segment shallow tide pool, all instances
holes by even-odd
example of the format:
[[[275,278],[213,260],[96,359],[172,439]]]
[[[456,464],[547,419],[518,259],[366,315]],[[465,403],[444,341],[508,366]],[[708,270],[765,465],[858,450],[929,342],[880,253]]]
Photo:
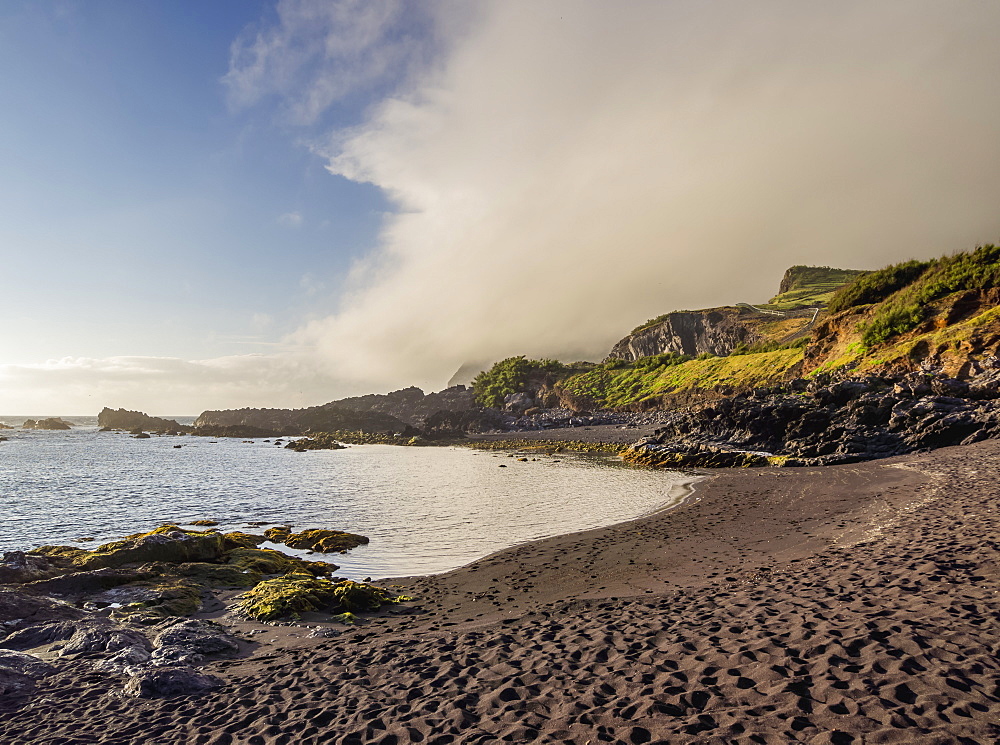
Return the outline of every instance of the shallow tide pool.
[[[501,549],[531,540],[618,523],[676,504],[689,491],[690,475],[626,467],[613,457],[565,454],[528,456],[528,463],[497,453],[463,448],[356,446],[343,450],[297,453],[259,439],[251,442],[184,436],[141,439],[84,426],[67,432],[3,431],[9,439],[0,445],[0,552],[51,543],[87,546],[168,523],[213,518],[222,530],[262,531],[251,523],[286,524],[298,529],[318,527],[344,530],[369,536],[371,543],[346,554],[319,556],[342,566],[338,574],[357,579],[437,573],[456,568]],[[95,542],[76,542],[90,536]]]

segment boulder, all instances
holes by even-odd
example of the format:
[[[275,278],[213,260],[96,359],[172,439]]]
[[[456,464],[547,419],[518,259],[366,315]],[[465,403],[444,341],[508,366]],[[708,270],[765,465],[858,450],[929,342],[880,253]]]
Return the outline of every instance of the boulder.
[[[361,545],[367,545],[369,541],[368,537],[341,531],[321,529],[307,529],[294,534],[288,526],[281,526],[265,530],[265,537],[274,542],[281,543],[292,548],[328,553],[336,552],[341,553]]]
[[[4,553],[0,559],[0,584],[20,584],[49,577],[60,571],[49,559],[43,556],[29,555],[22,551],[13,551]]]
[[[108,623],[91,622],[78,629],[59,652],[59,656],[100,654],[104,656],[111,656],[103,653],[111,653],[130,648],[135,647],[148,652],[152,648],[149,640],[141,633],[132,629]]]
[[[0,701],[4,698],[24,696],[34,692],[36,685],[36,680],[41,679],[55,672],[55,668],[51,665],[30,654],[5,650],[0,650]]]
[[[0,702],[5,698],[11,698],[25,696],[32,693],[36,687],[35,680],[29,676],[23,674],[0,666]]]
[[[27,591],[46,594],[76,597],[92,595],[128,583],[150,579],[158,575],[156,571],[141,571],[129,569],[117,569],[105,568],[90,571],[74,572],[31,582],[24,585]]]
[[[155,636],[153,642],[156,651],[168,648],[187,648],[198,654],[207,655],[238,652],[239,644],[228,634],[224,628],[212,622],[199,620],[184,620],[169,625]]]
[[[56,546],[44,546],[30,553],[66,558],[75,566],[88,570],[119,567],[129,564],[156,562],[172,563],[220,560],[225,550],[225,540],[222,534],[214,531],[201,532],[184,530],[174,525],[165,525],[147,533],[130,535],[121,540],[99,546],[91,552],[74,547]]]
[[[199,673],[191,667],[182,666],[180,667],[162,667],[137,670],[135,674],[124,687],[124,692],[128,695],[139,698],[157,698],[196,694],[221,687],[223,681],[213,676]]]
[[[95,669],[116,674],[125,674],[134,669],[150,663],[153,655],[146,649],[140,646],[129,646],[119,650],[110,656],[99,660],[92,664]]]
[[[30,677],[34,679],[41,679],[55,672],[56,668],[50,664],[33,655],[22,652],[0,649],[0,669],[13,671]]]
[[[224,546],[227,551],[236,548],[255,548],[266,540],[265,536],[258,535],[237,531],[224,534]]]
[[[43,597],[36,597],[19,590],[0,588],[0,622],[4,623],[9,629],[14,630],[39,622],[70,620],[81,618],[86,614],[67,604]]]
[[[0,648],[19,650],[26,650],[69,639],[75,634],[78,628],[78,624],[74,622],[63,621],[38,624],[29,626],[11,633],[0,642]]]

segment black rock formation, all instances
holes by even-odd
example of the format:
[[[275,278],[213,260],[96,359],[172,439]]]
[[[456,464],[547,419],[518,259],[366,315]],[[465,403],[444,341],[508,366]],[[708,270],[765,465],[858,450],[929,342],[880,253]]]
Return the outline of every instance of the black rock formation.
[[[1000,369],[991,369],[967,381],[939,375],[912,373],[893,378],[871,376],[822,385],[815,381],[795,380],[785,386],[727,398],[697,410],[670,413],[655,434],[633,445],[624,457],[631,462],[660,466],[826,465],[861,461],[1000,437]]]
[[[171,432],[183,432],[190,431],[191,427],[180,424],[174,420],[152,417],[142,412],[126,410],[122,408],[115,410],[106,407],[98,414],[98,426],[103,429],[134,431],[148,431],[164,433]]]

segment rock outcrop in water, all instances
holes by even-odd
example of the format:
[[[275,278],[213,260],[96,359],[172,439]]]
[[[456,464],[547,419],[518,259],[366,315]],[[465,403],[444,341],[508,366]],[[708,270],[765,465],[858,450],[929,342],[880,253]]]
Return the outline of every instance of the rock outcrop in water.
[[[246,409],[203,412],[195,422],[194,434],[204,434],[212,436],[237,436],[241,437],[284,436],[339,430],[387,433],[417,434],[416,430],[397,418],[385,413],[374,411],[359,412],[333,403],[302,409]]]
[[[47,418],[38,420],[30,419],[26,419],[22,425],[22,429],[45,430],[70,430],[73,424],[57,417]]]
[[[103,429],[114,430],[139,431],[143,430],[162,433],[174,433],[187,432],[191,430],[190,426],[182,425],[173,420],[150,416],[142,412],[127,410],[122,408],[115,410],[106,407],[98,414],[98,426]]]
[[[265,531],[264,535],[268,540],[286,545],[291,548],[309,550],[324,553],[344,553],[349,550],[369,543],[369,539],[365,536],[342,531],[318,529],[307,529],[293,533],[289,526],[278,526]]]

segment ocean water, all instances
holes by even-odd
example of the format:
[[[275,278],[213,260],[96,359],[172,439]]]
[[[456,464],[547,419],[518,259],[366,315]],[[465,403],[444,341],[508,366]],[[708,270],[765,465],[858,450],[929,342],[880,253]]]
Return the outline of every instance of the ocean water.
[[[501,549],[527,541],[617,523],[676,504],[690,491],[691,475],[626,467],[615,457],[559,454],[522,462],[504,453],[440,447],[353,446],[344,450],[297,453],[261,439],[246,441],[185,436],[136,439],[124,433],[99,432],[93,419],[65,417],[82,425],[69,431],[0,430],[7,440],[0,443],[0,551],[29,549],[42,544],[91,545],[172,522],[213,519],[221,530],[263,531],[258,523],[344,530],[370,536],[371,543],[345,554],[320,556],[342,566],[338,574],[356,579],[439,573],[456,568]],[[0,421],[15,425],[20,418],[0,417]],[[287,547],[264,544],[293,554]]]

